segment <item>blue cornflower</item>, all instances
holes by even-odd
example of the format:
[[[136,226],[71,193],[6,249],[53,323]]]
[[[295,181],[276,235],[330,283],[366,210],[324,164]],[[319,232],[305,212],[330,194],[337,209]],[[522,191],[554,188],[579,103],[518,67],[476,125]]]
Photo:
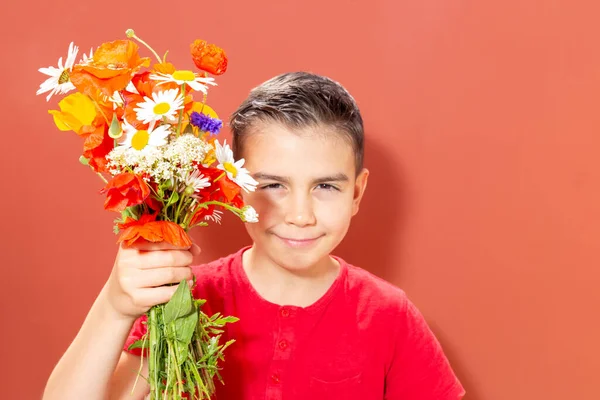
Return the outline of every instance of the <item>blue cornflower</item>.
[[[218,134],[223,124],[221,120],[214,118],[204,114],[193,111],[190,117],[190,123],[198,128],[202,131],[206,132],[210,132],[211,135],[214,135]]]

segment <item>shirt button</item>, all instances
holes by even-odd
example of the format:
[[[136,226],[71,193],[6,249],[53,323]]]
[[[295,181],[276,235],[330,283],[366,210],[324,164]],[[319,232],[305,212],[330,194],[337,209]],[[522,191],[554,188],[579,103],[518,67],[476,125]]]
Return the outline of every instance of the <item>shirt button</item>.
[[[278,384],[280,381],[279,375],[277,374],[273,374],[271,377],[272,382]]]
[[[287,348],[288,344],[286,340],[281,340],[278,344],[278,345],[280,349],[285,350]]]
[[[290,313],[288,309],[284,308],[282,308],[280,312],[281,316],[285,318],[289,317]]]

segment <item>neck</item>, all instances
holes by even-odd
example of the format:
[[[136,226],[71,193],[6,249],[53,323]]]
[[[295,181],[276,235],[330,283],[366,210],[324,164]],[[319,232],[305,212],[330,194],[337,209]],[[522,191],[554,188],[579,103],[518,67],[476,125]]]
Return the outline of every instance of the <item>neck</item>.
[[[288,305],[302,307],[307,307],[315,302],[326,293],[338,276],[340,269],[340,265],[336,260],[329,256],[310,268],[299,271],[295,271],[282,267],[262,254],[254,246],[244,252],[242,262],[244,270],[252,286],[266,301],[280,305]]]

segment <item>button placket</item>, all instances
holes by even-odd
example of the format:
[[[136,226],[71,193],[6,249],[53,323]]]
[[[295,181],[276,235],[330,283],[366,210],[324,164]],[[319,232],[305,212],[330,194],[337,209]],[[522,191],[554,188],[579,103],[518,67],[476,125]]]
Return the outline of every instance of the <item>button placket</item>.
[[[281,399],[285,376],[286,367],[291,355],[295,333],[294,327],[296,324],[295,315],[295,310],[289,308],[284,306],[278,310],[279,322],[279,328],[276,333],[273,344],[274,348],[273,353],[273,359],[268,377],[267,394],[267,399],[272,400]]]
[[[279,321],[279,329],[275,338],[274,345],[274,360],[288,360],[291,355],[292,346],[295,335],[294,326],[296,325],[295,314],[295,310],[290,310],[290,308],[285,306],[280,308],[279,313],[280,316]]]

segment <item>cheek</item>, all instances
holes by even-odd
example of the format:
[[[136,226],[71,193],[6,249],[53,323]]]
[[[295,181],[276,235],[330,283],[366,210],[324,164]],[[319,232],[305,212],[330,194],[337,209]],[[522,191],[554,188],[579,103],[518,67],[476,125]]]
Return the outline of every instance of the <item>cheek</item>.
[[[259,215],[259,220],[258,224],[252,224],[264,227],[272,226],[273,221],[277,220],[279,212],[277,199],[273,195],[273,194],[266,191],[260,191],[258,190],[252,193],[246,193],[243,197],[245,204],[251,205],[256,210]]]
[[[316,204],[314,212],[320,225],[331,231],[346,229],[350,221],[352,214],[352,195],[340,194],[331,195],[325,194],[316,199],[315,204]]]

